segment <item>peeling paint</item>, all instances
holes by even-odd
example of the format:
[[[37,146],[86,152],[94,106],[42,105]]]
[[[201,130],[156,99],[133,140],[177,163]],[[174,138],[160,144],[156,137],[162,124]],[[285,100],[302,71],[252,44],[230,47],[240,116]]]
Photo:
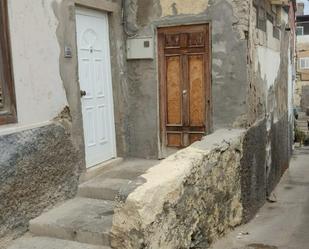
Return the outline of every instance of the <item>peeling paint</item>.
[[[167,16],[181,14],[198,14],[203,12],[207,9],[208,5],[208,0],[196,0],[192,2],[193,1],[173,0],[160,0],[160,2],[162,10],[162,17]]]

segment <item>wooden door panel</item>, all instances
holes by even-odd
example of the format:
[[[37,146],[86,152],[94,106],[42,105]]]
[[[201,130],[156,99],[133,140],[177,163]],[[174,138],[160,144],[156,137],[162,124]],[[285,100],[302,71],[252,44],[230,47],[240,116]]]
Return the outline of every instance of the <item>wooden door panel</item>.
[[[210,99],[210,77],[209,58],[210,54],[209,41],[209,25],[189,25],[187,26],[171,27],[158,29],[159,64],[160,68],[160,101],[161,123],[161,138],[164,145],[170,147],[185,147],[196,141],[200,140],[207,132],[209,120],[207,118],[209,113]]]
[[[182,125],[182,101],[181,68],[181,56],[168,56],[166,58],[167,78],[166,83],[167,113],[167,125]]]
[[[167,142],[168,146],[173,147],[182,147],[183,143],[183,136],[181,132],[176,133],[176,132],[169,133],[168,131],[167,136]]]
[[[179,33],[177,34],[167,34],[165,37],[165,47],[166,49],[170,48],[171,49],[180,48],[180,35]]]
[[[191,144],[197,141],[200,141],[204,135],[203,133],[192,133],[189,135],[189,139],[190,143]]]
[[[189,42],[189,46],[190,48],[194,48],[198,47],[203,48],[205,47],[205,33],[203,32],[193,32],[188,35]]]
[[[189,98],[190,102],[189,119],[190,120],[189,125],[192,127],[197,126],[202,128],[205,124],[205,119],[206,121],[205,112],[206,107],[205,104],[205,97],[204,64],[204,55],[192,55],[188,57],[189,77]]]

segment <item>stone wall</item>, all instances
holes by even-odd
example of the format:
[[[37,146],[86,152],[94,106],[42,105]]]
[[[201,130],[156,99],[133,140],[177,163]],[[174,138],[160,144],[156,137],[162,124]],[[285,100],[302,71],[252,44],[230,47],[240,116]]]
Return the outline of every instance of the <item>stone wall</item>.
[[[274,124],[271,130],[272,162],[269,168],[267,157],[267,142],[268,136],[266,119],[258,123],[247,130],[219,130],[206,137],[201,141],[169,157],[149,170],[140,180],[143,184],[133,191],[126,199],[119,203],[114,216],[112,232],[112,247],[116,249],[153,249],[208,248],[216,240],[235,227],[250,220],[265,202],[268,195],[275,187],[289,163],[290,153],[287,116]]]
[[[29,220],[40,215],[44,209],[53,206],[56,202],[73,197],[76,193],[77,189],[79,175],[83,166],[83,153],[79,151],[74,146],[72,142],[70,132],[61,124],[57,122],[43,127],[1,136],[0,137],[0,233],[0,239],[13,232],[17,235],[26,231]]]
[[[211,243],[230,229],[242,223],[243,215],[241,172],[241,162],[243,155],[243,130],[219,130],[202,141],[169,157],[143,175],[145,183],[130,194],[125,202],[119,205],[115,212],[112,233],[112,244],[113,248],[135,249],[140,248],[147,249],[207,248]]]

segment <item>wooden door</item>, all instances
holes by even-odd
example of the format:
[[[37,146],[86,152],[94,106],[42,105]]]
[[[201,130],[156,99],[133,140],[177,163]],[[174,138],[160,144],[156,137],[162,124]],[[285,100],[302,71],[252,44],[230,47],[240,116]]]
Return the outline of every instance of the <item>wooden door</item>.
[[[108,160],[116,157],[115,140],[115,135],[114,114],[110,58],[109,45],[108,14],[103,12],[98,12],[93,10],[83,9],[78,9],[76,12],[77,36],[79,73],[79,79],[82,96],[82,109],[85,143],[86,161],[87,167],[91,167]]]
[[[187,26],[159,28],[158,31],[159,67],[160,67],[160,95],[161,129],[162,141],[165,146],[179,148],[188,146],[194,142],[201,139],[210,129],[210,89],[210,56],[209,25],[190,25]]]

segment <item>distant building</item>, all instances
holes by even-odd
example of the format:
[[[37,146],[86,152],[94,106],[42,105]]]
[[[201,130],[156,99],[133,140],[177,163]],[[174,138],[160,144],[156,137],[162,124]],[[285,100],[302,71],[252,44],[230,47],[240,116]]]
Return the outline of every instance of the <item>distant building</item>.
[[[304,14],[304,3],[300,2],[301,3],[297,3],[297,10],[296,15],[299,16],[305,15]]]
[[[301,107],[304,111],[308,105],[306,99],[309,99],[309,96],[307,96],[308,91],[305,91],[304,88],[309,85],[309,15],[303,15],[301,16],[297,16],[297,50],[298,66],[297,68],[298,76],[295,89],[295,94],[294,99],[296,107]]]

